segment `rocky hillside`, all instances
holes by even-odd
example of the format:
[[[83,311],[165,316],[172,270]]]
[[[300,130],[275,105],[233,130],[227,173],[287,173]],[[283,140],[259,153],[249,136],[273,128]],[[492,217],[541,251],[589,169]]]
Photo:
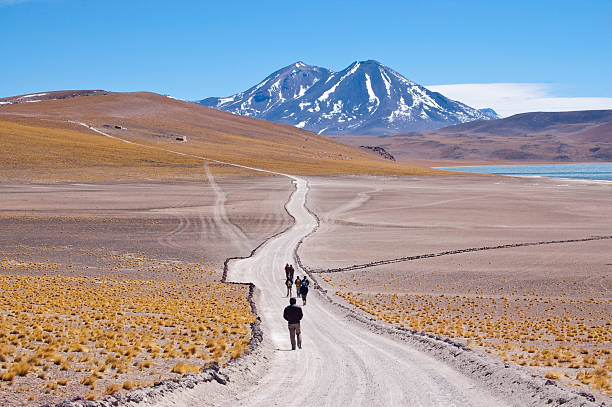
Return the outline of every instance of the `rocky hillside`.
[[[382,147],[399,160],[447,160],[461,162],[591,162],[612,161],[612,110],[596,110],[592,111],[558,112],[536,112],[519,114],[503,119],[466,123],[435,130],[423,131],[416,131],[384,137],[361,137],[346,136],[336,138],[357,147],[366,144]]]

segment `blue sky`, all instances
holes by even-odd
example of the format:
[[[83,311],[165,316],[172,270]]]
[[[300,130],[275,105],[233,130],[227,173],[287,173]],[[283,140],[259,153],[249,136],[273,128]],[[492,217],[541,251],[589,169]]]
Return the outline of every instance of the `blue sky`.
[[[198,99],[210,96],[225,96],[247,89],[275,70],[297,61],[339,70],[356,60],[376,59],[414,81],[426,85],[446,85],[448,96],[455,98],[479,95],[481,103],[488,103],[487,95],[501,103],[500,92],[508,91],[519,98],[523,89],[533,100],[562,98],[571,105],[573,99],[583,104],[589,100],[612,104],[612,1],[388,1],[381,2],[357,1],[192,1],[0,0],[0,96],[63,89],[103,89],[115,91],[148,90],[185,99]],[[471,89],[464,84],[488,84]]]

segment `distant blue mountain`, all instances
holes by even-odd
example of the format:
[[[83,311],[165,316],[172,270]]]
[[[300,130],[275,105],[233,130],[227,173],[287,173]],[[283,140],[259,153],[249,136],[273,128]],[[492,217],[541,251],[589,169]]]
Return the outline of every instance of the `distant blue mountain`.
[[[483,109],[478,109],[478,110],[490,119],[496,119],[500,118],[496,111],[490,108],[481,108]]]
[[[339,72],[298,62],[276,71],[252,88],[228,97],[211,97],[195,102],[202,105],[246,116],[292,125],[322,134],[356,134],[379,135],[416,130],[434,129],[477,120],[488,120],[499,116],[491,109],[478,110],[434,92],[407,79],[395,71],[376,61],[369,60],[354,63]]]

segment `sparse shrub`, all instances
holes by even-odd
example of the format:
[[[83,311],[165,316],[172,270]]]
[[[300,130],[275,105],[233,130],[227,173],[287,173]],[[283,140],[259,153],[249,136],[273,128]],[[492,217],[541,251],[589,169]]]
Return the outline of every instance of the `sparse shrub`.
[[[121,386],[117,384],[111,384],[105,389],[104,394],[105,394],[109,395],[114,394],[121,390]]]
[[[189,373],[199,373],[201,369],[200,367],[189,363],[181,362],[177,362],[171,370],[172,373],[184,374]]]
[[[546,378],[549,379],[556,380],[560,380],[560,379],[565,376],[562,373],[554,371],[548,371],[545,375]]]

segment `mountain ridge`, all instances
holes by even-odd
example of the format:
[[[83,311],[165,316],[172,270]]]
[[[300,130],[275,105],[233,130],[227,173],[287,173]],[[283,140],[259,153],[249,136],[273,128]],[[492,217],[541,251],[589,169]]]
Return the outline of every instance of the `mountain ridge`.
[[[400,161],[413,161],[418,160],[463,162],[472,163],[497,163],[590,162],[612,161],[612,110],[592,110],[588,111],[553,112],[538,112],[522,113],[500,119],[465,123],[434,130],[399,133],[385,137],[355,136],[334,137],[335,139],[357,147],[366,144],[382,147]]]
[[[498,115],[491,109],[478,110],[434,92],[404,77],[399,73],[375,60],[354,62],[339,72],[306,64],[300,61],[277,70],[256,85],[245,91],[226,97],[210,97],[194,102],[202,105],[237,114],[295,126],[321,134],[359,134],[380,135],[415,130],[424,130],[477,120],[488,120]]]

